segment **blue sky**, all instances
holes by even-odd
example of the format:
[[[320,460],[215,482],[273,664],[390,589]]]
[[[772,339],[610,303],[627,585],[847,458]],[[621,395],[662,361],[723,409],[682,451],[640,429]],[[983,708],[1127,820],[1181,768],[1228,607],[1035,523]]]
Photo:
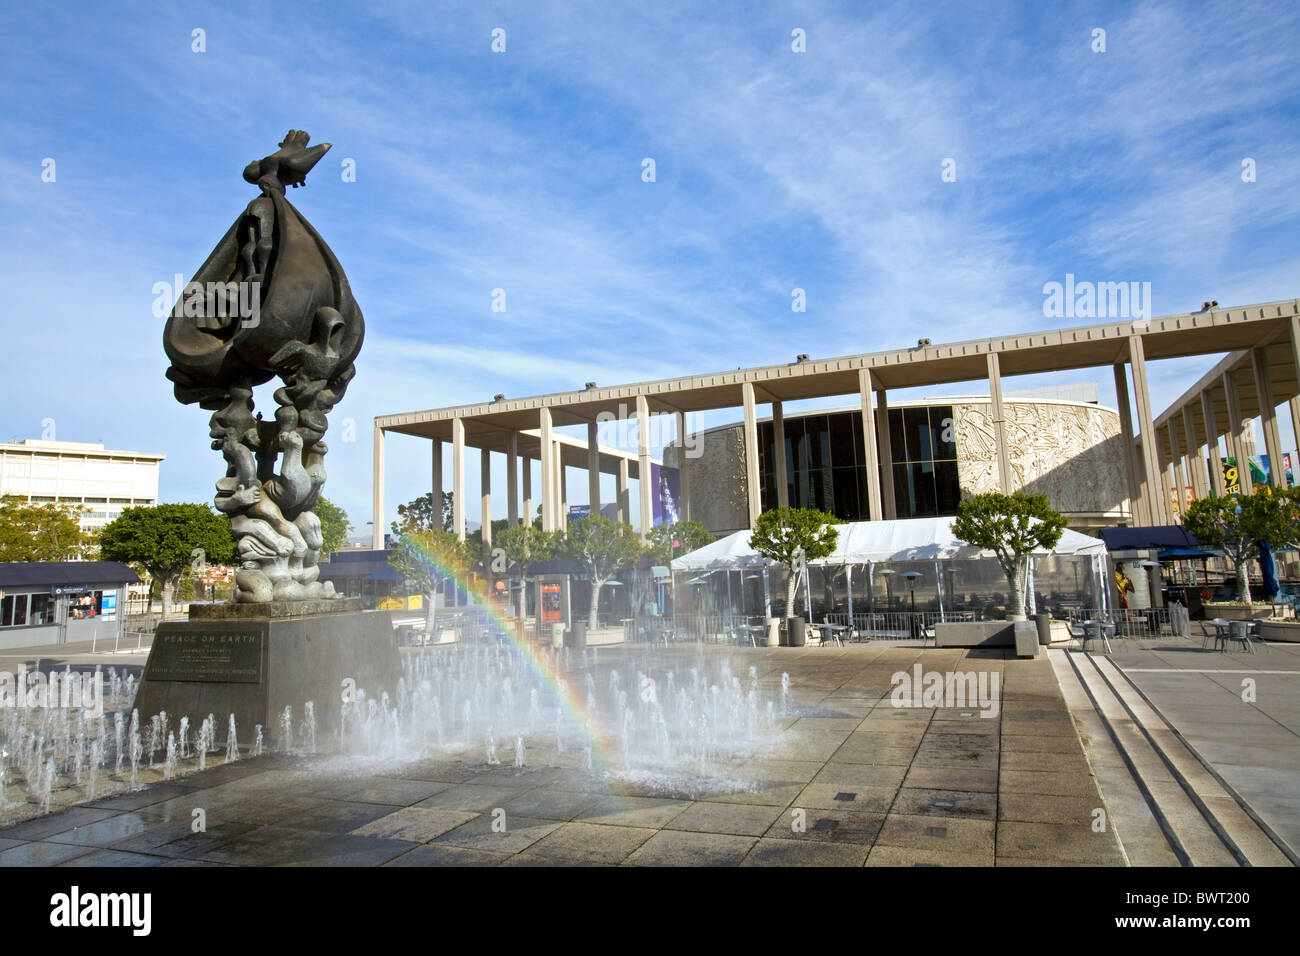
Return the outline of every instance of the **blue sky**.
[[[205,411],[173,401],[151,292],[155,283],[194,272],[255,192],[240,172],[295,127],[335,146],[291,199],[327,240],[346,270],[368,326],[355,381],[332,417],[327,493],[363,528],[370,517],[370,419],[379,414],[604,384],[835,355],[1074,324],[1043,317],[1043,283],[1064,278],[1151,282],[1154,315],[1300,295],[1300,86],[1293,64],[1300,7],[1273,3],[624,4],[472,3],[337,5],[225,2],[218,4],[69,3],[54,11],[11,5],[1,14],[0,276],[3,280],[0,437],[40,437],[42,419],[55,419],[58,438],[163,453],[162,500],[208,501],[223,463],[208,446]],[[428,488],[427,443],[389,438],[388,512]],[[1150,366],[1153,403],[1160,410],[1215,361],[1210,357]],[[1110,373],[1065,375],[1065,380],[1095,379],[1113,406]],[[791,313],[792,288],[806,289],[807,312]],[[494,288],[506,289],[507,312],[490,311]],[[1242,183],[1241,161],[1255,159],[1258,181]],[[494,28],[506,30],[506,53],[491,52]],[[655,159],[656,182],[641,181],[643,158]],[[791,51],[793,29],[806,31],[806,53]],[[1092,52],[1093,29],[1106,30],[1106,52]],[[205,30],[206,53],[192,52],[192,30]],[[956,160],[956,182],[940,180],[945,158]],[[342,181],[342,160],[355,159],[356,182]],[[56,181],[42,182],[43,159],[55,159]],[[1007,389],[1046,384],[1041,378],[1007,380]],[[342,441],[342,420],[353,419],[357,441]],[[727,410],[702,419],[705,426],[738,418]],[[467,491],[477,498],[477,462],[471,462]]]

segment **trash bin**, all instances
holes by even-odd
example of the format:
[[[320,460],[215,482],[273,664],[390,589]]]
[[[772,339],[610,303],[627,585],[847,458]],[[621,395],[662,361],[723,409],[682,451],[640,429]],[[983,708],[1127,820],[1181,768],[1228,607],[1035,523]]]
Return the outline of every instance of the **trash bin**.
[[[571,626],[568,632],[565,636],[564,642],[566,646],[577,649],[582,649],[586,647],[586,632],[587,626],[585,622],[575,622]]]
[[[1035,619],[1037,626],[1037,635],[1040,646],[1049,646],[1051,642],[1051,615],[1047,612],[1040,612],[1035,615]]]
[[[565,625],[562,623],[552,624],[552,633],[551,646],[557,649],[565,645]]]
[[[797,616],[789,619],[789,646],[796,647],[800,647],[805,646],[806,640],[806,623],[804,618]]]

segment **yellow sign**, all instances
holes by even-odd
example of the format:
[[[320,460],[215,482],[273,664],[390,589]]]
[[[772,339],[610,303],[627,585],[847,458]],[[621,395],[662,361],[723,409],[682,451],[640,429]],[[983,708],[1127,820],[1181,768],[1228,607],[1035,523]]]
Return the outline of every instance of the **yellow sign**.
[[[401,610],[405,609],[405,602],[403,598],[397,597],[388,597],[380,599],[377,603],[378,610]]]
[[[423,600],[422,595],[411,595],[408,599],[407,606],[409,610],[421,610],[423,606]]]

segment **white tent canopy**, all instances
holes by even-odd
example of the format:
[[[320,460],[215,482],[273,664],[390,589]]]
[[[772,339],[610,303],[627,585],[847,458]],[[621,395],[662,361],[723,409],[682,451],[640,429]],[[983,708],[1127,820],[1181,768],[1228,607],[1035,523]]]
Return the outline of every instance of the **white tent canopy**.
[[[953,517],[934,517],[913,519],[847,523],[839,525],[835,551],[829,556],[809,563],[815,566],[957,559],[973,559],[990,554],[958,540],[952,533]],[[755,552],[749,545],[750,530],[741,530],[671,562],[673,571],[700,571],[760,567],[773,563]],[[1104,555],[1107,549],[1101,540],[1067,529],[1052,550],[1037,550],[1035,554],[1079,555]]]

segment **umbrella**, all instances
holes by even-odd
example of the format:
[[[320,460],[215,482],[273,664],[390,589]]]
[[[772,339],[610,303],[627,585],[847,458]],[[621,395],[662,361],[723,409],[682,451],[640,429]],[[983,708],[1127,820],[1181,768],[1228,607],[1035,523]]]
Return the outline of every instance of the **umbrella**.
[[[1275,571],[1275,564],[1270,547],[1267,542],[1260,540],[1259,545],[1259,555],[1258,560],[1261,573],[1263,595],[1271,599],[1279,589]]]

